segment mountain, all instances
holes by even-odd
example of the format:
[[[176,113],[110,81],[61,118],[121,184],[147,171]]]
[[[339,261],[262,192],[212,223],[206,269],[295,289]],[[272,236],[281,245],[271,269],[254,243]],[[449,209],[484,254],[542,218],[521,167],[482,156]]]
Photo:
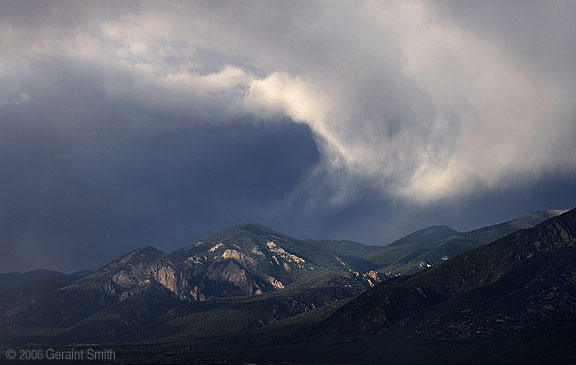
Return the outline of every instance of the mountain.
[[[335,363],[381,363],[384,359],[392,363],[459,362],[463,359],[509,359],[503,353],[525,354],[523,360],[537,361],[554,356],[564,361],[576,343],[576,316],[572,306],[576,301],[576,209],[528,229],[522,230],[448,259],[409,276],[389,277],[375,271],[361,269],[375,266],[366,258],[382,249],[363,245],[353,241],[299,240],[258,224],[236,225],[214,232],[170,254],[151,247],[137,249],[114,260],[95,272],[59,276],[13,288],[0,295],[0,344],[12,348],[32,343],[67,348],[70,344],[95,344],[122,349],[121,361],[150,362],[151,358],[169,362],[176,360],[186,363],[195,361]],[[461,234],[445,226],[437,226],[416,232],[388,246],[398,252],[415,249],[420,255],[465,236],[475,244],[507,230],[529,226],[546,214],[535,214],[502,224]],[[407,257],[398,253],[399,262]],[[501,352],[495,355],[494,346]]]
[[[170,255],[175,261],[182,261],[192,256],[216,251],[220,252],[229,249],[240,250],[247,255],[255,259],[270,258],[276,257],[283,264],[285,263],[292,268],[305,269],[309,265],[346,271],[353,267],[342,260],[341,256],[351,256],[358,257],[377,248],[350,241],[308,240],[301,240],[288,236],[259,224],[253,223],[231,226],[212,233],[202,238],[197,242],[176,251]],[[282,250],[299,257],[299,259],[287,256],[286,253],[277,250],[274,246],[281,246]]]
[[[357,249],[361,254],[372,249],[357,242],[298,240],[258,224],[241,224],[222,229],[206,236],[196,242],[170,254],[170,259],[188,274],[187,280],[194,283],[198,295],[205,298],[214,296],[219,297],[237,295],[257,295],[265,292],[284,288],[288,284],[319,271],[328,270],[345,272],[372,269],[352,250]]]
[[[0,273],[0,293],[6,292],[10,290],[18,287],[27,285],[32,283],[54,278],[59,277],[63,277],[67,275],[60,272],[39,269],[39,270],[30,271],[25,273]]]
[[[346,240],[317,240],[307,239],[306,242],[319,246],[323,249],[333,254],[338,255],[344,257],[354,257],[356,258],[360,256],[376,250],[380,247],[378,246],[371,246],[362,244],[354,241]]]
[[[328,249],[329,242],[302,241],[288,236],[258,224],[244,224],[228,227],[205,236],[198,241],[182,248],[168,255],[152,247],[138,249],[110,263],[99,270],[63,290],[74,288],[97,288],[120,301],[155,286],[182,300],[202,301],[212,297],[249,296],[280,289],[304,277],[327,271],[353,272],[354,266],[339,258],[336,253],[345,251],[347,258],[353,258],[350,247],[360,248],[367,247],[358,243],[348,242]],[[379,281],[384,277],[374,273],[372,275]],[[367,248],[359,251],[366,252]]]
[[[158,288],[181,299],[188,299],[190,294],[187,290],[188,285],[181,270],[173,264],[165,253],[153,247],[148,246],[133,251],[106,265],[99,270],[60,290],[74,290],[97,289],[103,293],[118,300],[123,300],[129,297],[134,296],[153,288]]]
[[[179,264],[190,273],[191,279],[198,283],[198,288],[204,297],[211,296],[254,295],[268,291],[282,288],[288,283],[296,280],[317,267],[309,258],[303,258],[293,250],[304,243],[258,224],[245,224],[229,227],[218,231],[204,237],[199,241],[174,252],[169,256],[173,261]],[[306,251],[305,247],[301,249]]]
[[[353,332],[362,336],[381,335],[391,339],[411,339],[426,342],[461,342],[542,336],[576,334],[576,313],[573,308],[576,301],[576,208],[529,229],[522,230],[488,244],[469,251],[411,276],[391,279],[362,294],[333,314],[325,323],[325,333],[348,336]]]
[[[450,236],[458,235],[460,233],[449,227],[441,225],[442,226],[434,226],[430,227],[417,231],[391,243],[390,246],[394,247],[397,246],[402,246],[411,245],[423,247],[433,243]]]
[[[412,275],[392,278],[362,293],[353,299],[345,298],[336,301],[336,293],[344,290],[354,282],[348,273],[334,271],[297,280],[283,289],[254,296],[219,298],[177,306],[154,320],[155,338],[141,326],[142,338],[137,338],[136,344],[152,338],[163,344],[149,347],[136,346],[139,350],[129,355],[142,362],[160,353],[182,361],[245,363],[545,363],[555,364],[573,363],[576,358],[576,316],[572,306],[576,301],[576,256],[576,209],[527,230],[523,230],[457,256]],[[79,332],[69,332],[69,339],[80,338],[96,326],[85,321],[87,327]]]
[[[377,267],[374,263],[364,258],[363,256],[380,249],[380,246],[371,246],[362,244],[354,241],[344,240],[312,240],[308,239],[306,242],[319,247],[319,252],[329,251],[328,252],[335,255],[337,259],[346,263],[345,267],[354,271],[364,272],[373,270]]]
[[[365,291],[370,286],[366,283],[370,277],[349,273],[326,272],[307,277],[288,285],[284,289],[253,296],[244,296],[213,298],[202,301],[182,301],[148,289],[142,293],[114,303],[48,337],[49,342],[112,342],[147,343],[151,341],[163,343],[176,343],[224,338],[233,338],[253,330],[261,329],[283,320],[288,320],[303,313],[311,312],[356,296]],[[20,337],[20,341],[38,341],[42,338],[32,336]]]
[[[71,338],[88,340],[98,337],[109,339],[138,338],[147,339],[185,334],[196,329],[181,328],[181,324],[193,318],[200,328],[208,329],[211,323],[224,334],[238,328],[221,319],[230,318],[244,318],[238,327],[243,329],[266,324],[329,304],[335,301],[355,296],[386,278],[376,271],[356,272],[354,264],[345,261],[353,257],[353,248],[366,253],[371,249],[351,241],[337,242],[332,246],[329,241],[299,240],[257,224],[244,224],[226,228],[208,235],[200,240],[169,255],[153,247],[145,247],[130,252],[88,275],[58,277],[50,282],[15,289],[0,298],[0,324],[6,338],[40,341],[45,335],[53,341]]]
[[[518,230],[532,227],[548,219],[566,212],[565,210],[549,210],[532,212],[514,220],[495,225],[485,227],[467,232],[458,232],[446,226],[434,226],[420,230],[379,249],[363,255],[363,259],[374,264],[379,271],[392,276],[411,274],[423,269],[442,262],[449,258],[476,247],[486,244],[510,234]]]

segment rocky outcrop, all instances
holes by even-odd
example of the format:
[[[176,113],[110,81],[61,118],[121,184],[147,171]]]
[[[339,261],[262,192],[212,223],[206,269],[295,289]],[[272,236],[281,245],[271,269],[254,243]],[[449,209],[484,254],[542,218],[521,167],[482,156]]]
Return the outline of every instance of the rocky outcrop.
[[[177,266],[162,252],[151,247],[147,247],[133,251],[108,265],[91,275],[70,286],[71,289],[80,286],[101,287],[104,292],[123,300],[142,292],[154,285],[181,299],[189,299],[190,286],[181,269]]]
[[[287,252],[281,247],[280,247],[273,242],[269,240],[266,244],[269,250],[273,253],[290,262],[301,263],[305,263],[304,259],[295,255],[291,254]]]
[[[255,259],[235,249],[225,247],[220,243],[213,246],[205,253],[192,256],[182,263],[173,263],[170,258],[160,251],[150,248],[142,249],[134,251],[107,266],[92,276],[86,281],[101,281],[111,295],[117,296],[120,300],[124,300],[145,290],[152,285],[156,285],[182,300],[202,301],[209,297],[215,297],[245,295],[257,295],[267,291],[283,288],[284,284],[279,280],[263,270]]]
[[[317,262],[334,267],[344,272],[351,272],[347,263],[332,253],[317,254],[324,249],[314,243],[296,240],[258,225],[244,225],[231,227],[201,240],[168,255],[152,247],[135,250],[114,261],[84,280],[84,284],[99,288],[106,295],[120,300],[124,300],[152,288],[162,291],[181,300],[194,301],[202,301],[211,297],[250,296],[283,289],[289,284],[315,272],[315,264],[308,257],[316,258]],[[371,271],[364,274],[357,273],[351,285],[368,288],[383,280],[384,275]]]
[[[248,256],[248,255],[235,249],[225,247],[221,244],[217,244],[215,249],[209,252],[214,252],[221,248],[224,250],[221,254],[217,255],[210,259],[205,256],[198,256],[187,259],[186,267],[184,271],[189,274],[188,279],[191,282],[199,282],[204,283],[200,287],[207,291],[204,296],[253,295],[257,295],[267,291],[284,288],[284,283],[280,280],[272,275],[260,261],[267,258],[258,247],[254,247],[249,253],[255,257]]]

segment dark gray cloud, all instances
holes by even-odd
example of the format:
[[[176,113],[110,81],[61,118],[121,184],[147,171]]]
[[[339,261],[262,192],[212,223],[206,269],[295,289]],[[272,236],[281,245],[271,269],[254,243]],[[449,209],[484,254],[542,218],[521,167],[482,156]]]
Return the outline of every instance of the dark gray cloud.
[[[1,219],[5,228],[0,234],[3,254],[0,259],[0,266],[4,270],[30,269],[38,267],[72,270],[81,267],[94,267],[132,248],[150,244],[169,250],[225,225],[246,221],[265,221],[280,197],[290,193],[295,185],[318,161],[318,152],[308,127],[281,122],[256,124],[245,121],[233,121],[228,124],[216,124],[194,119],[194,115],[181,115],[133,110],[131,105],[98,104],[105,112],[95,112],[93,105],[97,97],[85,98],[83,93],[65,102],[58,100],[59,109],[53,116],[46,113],[46,105],[35,109],[33,100],[28,106],[36,113],[19,113],[16,106],[6,109],[0,135],[2,180],[0,184]],[[86,91],[91,86],[69,82],[66,86],[96,95],[98,90]],[[63,81],[55,74],[54,82]],[[81,74],[72,80],[81,81]]]
[[[129,2],[5,1],[0,4],[0,166],[3,175],[0,184],[0,271],[45,268],[68,270],[97,266],[127,250],[150,243],[168,251],[220,227],[238,222],[257,221],[298,236],[358,239],[370,243],[384,243],[429,224],[449,224],[460,230],[509,219],[534,209],[569,208],[576,203],[576,107],[573,102],[576,50],[575,6],[568,2],[421,2],[417,0],[381,2],[188,2]]]

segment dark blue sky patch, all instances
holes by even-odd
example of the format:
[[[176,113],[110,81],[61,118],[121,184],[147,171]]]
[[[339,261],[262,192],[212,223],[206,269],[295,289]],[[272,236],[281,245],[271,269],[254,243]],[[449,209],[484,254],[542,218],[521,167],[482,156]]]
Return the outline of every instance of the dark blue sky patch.
[[[468,1],[406,2],[340,2],[329,6],[322,2],[143,2],[3,1],[0,5],[0,45],[3,49],[0,77],[0,272],[41,268],[69,271],[97,267],[125,252],[150,244],[169,252],[223,226],[245,222],[258,222],[297,237],[348,239],[381,245],[429,225],[445,224],[461,231],[509,220],[536,209],[568,209],[576,206],[576,130],[574,102],[575,2],[518,1],[509,3]]]

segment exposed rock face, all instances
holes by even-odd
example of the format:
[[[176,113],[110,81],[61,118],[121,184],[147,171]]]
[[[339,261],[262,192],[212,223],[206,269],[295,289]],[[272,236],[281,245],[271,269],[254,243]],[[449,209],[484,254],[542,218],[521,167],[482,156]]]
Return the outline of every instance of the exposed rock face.
[[[189,287],[185,288],[188,294],[189,300],[202,300],[197,298],[218,297],[248,295],[257,295],[264,292],[282,289],[288,284],[306,275],[314,270],[314,265],[299,255],[294,253],[291,248],[283,246],[286,240],[294,240],[289,238],[281,238],[279,233],[269,230],[264,227],[249,225],[223,234],[205,238],[200,241],[182,249],[170,256],[172,261],[182,273],[185,280]],[[310,244],[303,242],[296,242],[305,246]]]
[[[419,261],[418,268],[421,269],[432,267],[432,264],[430,264],[425,261],[421,261],[420,263]]]
[[[162,266],[160,267],[153,268],[152,273],[154,278],[161,284],[173,293],[180,296],[183,288],[188,286],[188,283],[186,281],[174,267],[170,266]]]
[[[268,259],[259,247],[253,247],[247,253],[241,252],[233,245],[218,243],[210,248],[207,254],[201,253],[187,259],[181,266],[182,270],[185,274],[188,282],[195,283],[194,300],[204,297],[213,296],[248,295],[257,295],[267,291],[284,288],[284,283],[268,270]]]
[[[361,274],[357,272],[352,273],[354,278],[362,285],[362,284],[368,288],[374,287],[377,284],[387,279],[388,277],[387,275],[377,272],[373,270],[368,271],[368,272]]]
[[[223,265],[213,265],[209,267],[208,274],[208,279],[218,283],[219,282],[223,282],[231,284],[243,292],[249,295],[252,295],[255,289],[254,281],[250,274],[240,265],[233,261],[228,261]]]
[[[270,284],[274,287],[278,289],[280,289],[284,288],[284,285],[279,281],[274,278],[269,276],[267,279]]]
[[[381,282],[387,279],[387,276],[383,274],[373,270],[371,270],[363,274],[364,277],[372,279],[375,282]]]
[[[322,265],[330,265],[344,272],[350,272],[350,283],[345,287],[370,288],[387,277],[374,271],[361,274],[350,269],[347,263],[334,254],[327,252],[315,243],[300,241],[258,225],[245,225],[230,228],[203,239],[169,255],[151,247],[135,250],[112,262],[97,272],[70,286],[70,289],[85,287],[95,288],[112,300],[122,301],[151,289],[162,291],[181,300],[192,301],[202,301],[212,297],[245,296],[259,295],[265,292],[283,289],[287,285],[315,272],[316,264],[302,253],[319,258]]]
[[[176,262],[162,252],[151,247],[136,250],[111,263],[86,279],[85,282],[91,282],[108,295],[123,300],[155,286],[182,300],[202,301],[209,297],[217,297],[255,295],[265,292],[284,288],[286,284],[298,278],[299,271],[309,269],[312,265],[307,265],[306,260],[292,253],[270,240],[260,245],[252,242],[248,245],[233,242],[223,242],[207,243],[201,246],[197,244],[193,246],[197,251],[182,261]]]
[[[250,257],[242,253],[235,250],[230,249],[226,249],[222,255],[221,257],[224,259],[231,259],[237,262],[242,266],[248,268],[254,269],[256,266],[256,261]]]
[[[223,244],[221,243],[219,243],[214,246],[210,248],[209,252],[213,252],[219,248],[222,247]]]
[[[293,255],[287,252],[282,248],[277,245],[274,242],[270,241],[266,243],[268,248],[270,252],[274,253],[290,262],[301,263],[305,263],[304,259],[295,255]]]
[[[188,299],[189,296],[190,286],[183,273],[164,253],[151,247],[136,250],[111,263],[95,273],[80,281],[80,283],[96,285],[102,286],[104,291],[110,295],[118,296],[120,301],[144,291],[152,285],[156,285],[181,299]]]

